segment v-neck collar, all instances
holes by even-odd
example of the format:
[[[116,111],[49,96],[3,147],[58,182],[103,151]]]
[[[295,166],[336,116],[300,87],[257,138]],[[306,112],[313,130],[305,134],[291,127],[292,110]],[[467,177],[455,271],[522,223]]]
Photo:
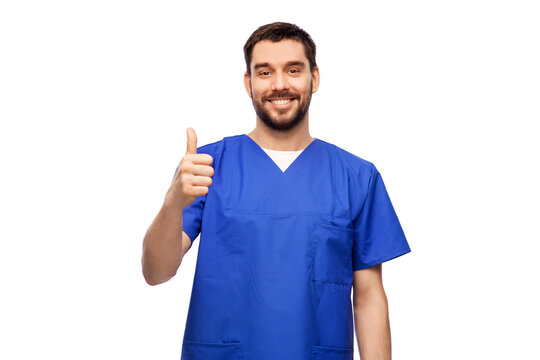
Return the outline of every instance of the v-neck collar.
[[[294,167],[297,163],[302,161],[303,157],[305,157],[305,153],[309,151],[314,145],[314,143],[320,141],[316,138],[313,139],[302,151],[289,166],[283,172],[276,162],[266,153],[266,151],[250,137],[246,134],[242,134],[243,138],[244,137],[258,149],[258,151],[267,162],[269,161],[272,165],[271,167],[276,170],[283,175],[288,174],[289,170]]]

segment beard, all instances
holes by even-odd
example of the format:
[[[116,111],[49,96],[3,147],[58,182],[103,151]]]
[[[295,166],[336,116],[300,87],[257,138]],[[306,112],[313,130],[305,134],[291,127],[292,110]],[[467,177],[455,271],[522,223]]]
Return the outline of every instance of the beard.
[[[312,83],[310,83],[309,91],[301,97],[299,94],[285,91],[274,92],[266,96],[262,96],[260,100],[256,100],[252,96],[252,102],[256,113],[259,119],[268,127],[274,130],[281,131],[287,131],[299,125],[305,117],[308,111],[312,94]],[[273,109],[269,110],[265,108],[269,99],[278,97],[293,98],[298,104],[296,109],[287,109],[283,110],[279,109]],[[271,112],[277,112],[278,116],[273,116]],[[286,114],[287,112],[292,112],[288,117]]]

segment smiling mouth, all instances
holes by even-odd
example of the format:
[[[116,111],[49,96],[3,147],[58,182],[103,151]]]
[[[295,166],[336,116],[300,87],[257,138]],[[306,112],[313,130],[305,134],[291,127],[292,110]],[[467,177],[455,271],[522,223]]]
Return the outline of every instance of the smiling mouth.
[[[268,101],[275,105],[286,105],[290,103],[292,101],[296,99],[292,98],[278,98],[276,99],[268,99]]]
[[[271,100],[272,103],[278,105],[283,105],[287,104],[292,100],[290,99],[285,99],[281,100]]]

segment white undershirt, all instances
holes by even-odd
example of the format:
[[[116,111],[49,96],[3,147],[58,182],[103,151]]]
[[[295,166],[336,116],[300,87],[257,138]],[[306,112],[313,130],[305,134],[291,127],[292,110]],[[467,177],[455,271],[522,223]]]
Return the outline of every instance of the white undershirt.
[[[300,154],[304,150],[292,151],[284,151],[262,148],[283,172],[289,167]]]

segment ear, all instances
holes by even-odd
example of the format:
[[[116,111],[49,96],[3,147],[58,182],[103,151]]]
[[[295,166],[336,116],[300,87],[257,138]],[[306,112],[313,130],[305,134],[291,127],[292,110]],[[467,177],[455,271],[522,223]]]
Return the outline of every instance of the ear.
[[[250,98],[252,97],[251,88],[251,82],[250,75],[248,75],[247,70],[244,74],[244,85],[247,93]]]
[[[318,67],[317,66],[313,69],[312,74],[312,93],[314,93],[318,90],[319,86],[320,79],[320,75]]]

